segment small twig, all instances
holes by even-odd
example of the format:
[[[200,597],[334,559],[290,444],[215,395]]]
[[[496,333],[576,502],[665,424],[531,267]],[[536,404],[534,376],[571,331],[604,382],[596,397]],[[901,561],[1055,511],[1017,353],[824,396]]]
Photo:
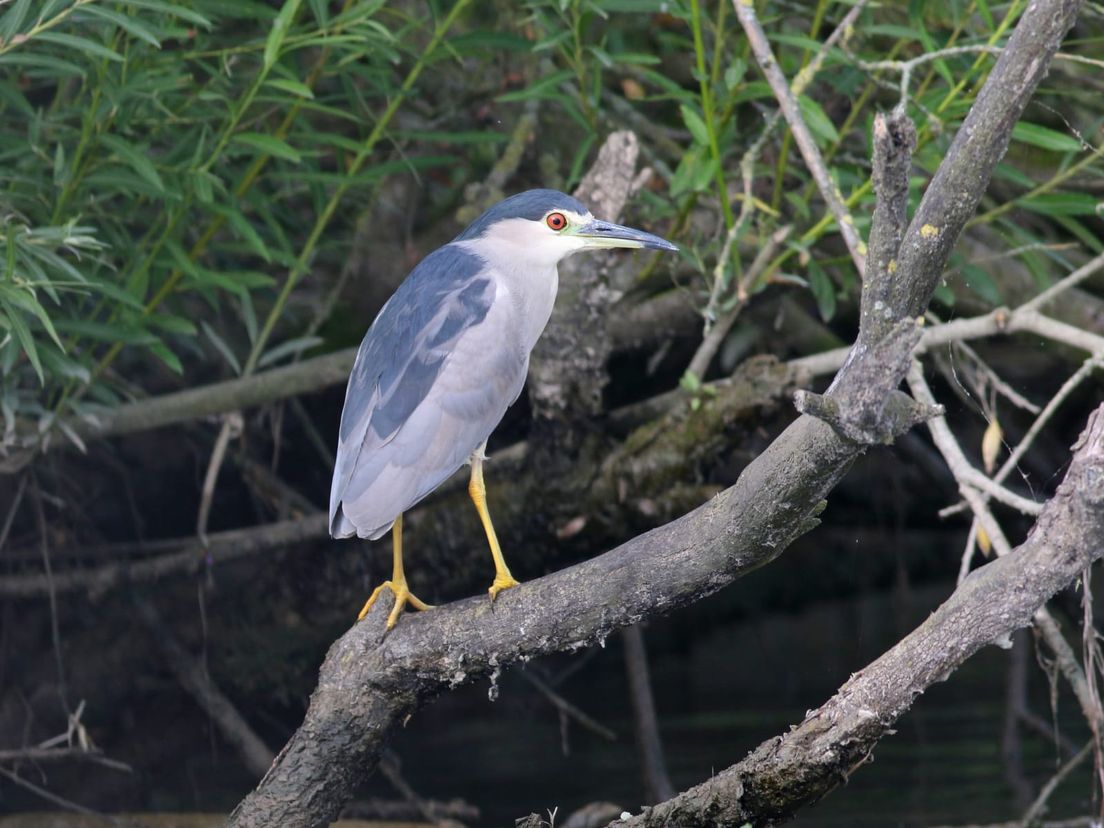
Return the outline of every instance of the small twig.
[[[759,21],[753,4],[733,0],[734,8],[747,36],[754,55],[774,94],[808,168],[835,220],[860,277],[864,275],[866,246],[855,229],[854,222],[835,184],[832,180],[818,148],[801,115],[797,100],[777,63],[766,35]]]
[[[1027,515],[1038,515],[1042,510],[1043,504],[1017,494],[1000,485],[967,462],[965,466],[953,471],[959,480],[972,486],[986,495]]]
[[[1104,267],[1104,252],[1063,278],[1058,282],[1021,306],[1021,310],[1038,310],[1062,293],[1082,282]]]
[[[1045,811],[1048,801],[1053,792],[1070,773],[1079,766],[1092,751],[1094,740],[1090,740],[1050,778],[1025,812],[1021,820],[1022,828],[1030,828],[1039,824],[1039,819]]]
[[[976,381],[975,386],[975,391],[983,389],[986,382],[995,391],[1019,408],[1029,411],[1032,415],[1038,415],[1041,409],[1006,383],[992,367],[988,365],[972,347],[963,342],[957,342],[952,345],[972,362],[983,378]]]
[[[12,526],[26,489],[29,475],[25,473],[21,476],[14,497],[9,508],[3,525],[0,529],[0,552],[4,550]]]
[[[1077,746],[1043,717],[1028,709],[1024,709],[1017,712],[1023,724],[1044,738],[1054,743],[1059,750],[1071,756],[1077,752]]]
[[[55,586],[52,568],[47,524],[43,507],[43,498],[36,478],[32,476],[32,501],[37,528],[45,578],[47,583],[49,603],[51,636],[58,677],[58,691],[63,710],[67,717],[71,718],[73,714],[68,699],[66,675],[62,651],[58,613],[57,591]]]
[[[91,816],[99,817],[114,825],[120,824],[115,819],[60,796],[25,779],[4,767],[0,767],[0,774],[15,784],[28,790],[40,797],[64,809]]]
[[[651,803],[667,800],[677,794],[667,771],[652,690],[646,649],[643,634],[639,624],[622,629],[625,664],[635,725],[635,731],[640,755],[647,801]]]
[[[778,248],[788,237],[793,228],[790,224],[772,233],[766,245],[761,248],[741,280],[737,288],[737,297],[735,305],[712,326],[707,326],[706,334],[690,362],[687,371],[697,377],[704,377],[714,357],[750,298],[749,288],[759,277],[772,259]],[[734,236],[729,233],[724,249],[718,259],[718,270],[723,270],[722,264],[727,260],[729,252],[729,242]],[[714,272],[715,285],[722,280],[722,273]]]
[[[143,622],[161,651],[166,663],[180,684],[208,715],[221,734],[236,750],[246,768],[258,777],[263,776],[272,764],[274,755],[228,699],[212,681],[200,662],[190,656],[165,626],[153,606],[143,599],[136,598],[135,605],[139,619]]]
[[[351,801],[341,812],[341,819],[350,819],[373,820],[394,823],[419,819],[423,817],[422,812],[406,800],[373,798]],[[461,799],[453,799],[445,801],[429,799],[422,801],[435,819],[445,819],[478,821],[481,815],[479,808]]]
[[[1081,579],[1082,593],[1082,651],[1085,668],[1086,686],[1086,694],[1092,705],[1092,716],[1087,714],[1092,732],[1095,778],[1097,787],[1095,799],[1099,809],[1099,815],[1104,819],[1104,744],[1104,702],[1102,702],[1098,681],[1104,666],[1104,655],[1101,651],[1100,644],[1101,637],[1096,628],[1091,583],[1091,568],[1087,567],[1084,571]]]
[[[329,443],[322,437],[302,402],[298,396],[290,398],[291,410],[299,421],[309,442],[323,463],[325,468],[332,469],[335,464],[335,457],[333,449]]]
[[[1010,649],[1005,698],[1004,718],[1001,741],[1001,752],[1005,778],[1010,788],[1014,791],[1017,807],[1021,809],[1025,808],[1031,800],[1032,787],[1026,775],[1023,762],[1023,742],[1021,730],[1022,719],[1019,714],[1027,705],[1029,637],[1024,630],[1019,630],[1012,637],[1013,645]]]
[[[384,775],[395,790],[421,818],[442,828],[456,828],[460,825],[455,820],[434,813],[431,802],[420,796],[404,778],[401,772],[401,765],[398,755],[389,749],[381,758],[379,765],[380,772]]]
[[[972,469],[944,417],[930,419],[927,424],[933,440],[959,484],[960,491],[974,512],[976,521],[984,528],[998,557],[1003,557],[1012,553],[1012,546],[989,508],[985,498],[963,472]],[[1101,719],[1100,705],[1093,692],[1080,665],[1053,618],[1044,604],[1033,614],[1034,624],[1055,656],[1058,667],[1070,685],[1088,722],[1095,732]],[[919,362],[914,362],[909,371],[907,379],[910,390],[918,402],[934,405],[935,400],[924,378]]]
[[[997,484],[1002,483],[1016,467],[1043,428],[1060,406],[1080,383],[1084,381],[1096,368],[1104,367],[1104,354],[1088,358],[1077,371],[1067,379],[1038,415],[1028,430],[992,479]],[[967,508],[965,504],[960,503],[943,509],[939,513],[940,518],[946,518]]]
[[[1035,624],[1053,655],[1059,671],[1067,680],[1078,702],[1083,715],[1098,740],[1104,729],[1104,716],[1099,695],[1089,677],[1088,662],[1084,671],[1073,649],[1066,640],[1057,622],[1044,607],[1036,616]]]
[[[104,766],[114,770],[130,773],[134,772],[133,767],[123,762],[108,758],[98,751],[79,748],[44,748],[40,746],[25,748],[0,750],[0,763],[14,763],[24,761],[39,763],[70,761],[87,762]]]
[[[527,670],[521,670],[520,675],[527,681],[563,714],[585,728],[610,741],[617,741],[617,735],[614,731],[603,725],[566,699],[538,677]]]
[[[934,61],[965,54],[987,53],[999,55],[1004,48],[981,44],[946,48],[926,53],[906,61],[863,61],[849,54],[857,67],[869,72],[884,71],[900,73],[898,110],[903,111],[909,100],[909,88],[913,71],[919,66]]]
[[[225,459],[225,454],[230,440],[240,435],[244,424],[241,411],[232,411],[225,415],[214,445],[203,483],[196,525],[196,534],[205,549],[209,547],[209,541],[207,533],[207,525],[214,494],[221,468]]]
[[[202,562],[202,552],[206,552],[214,562],[234,560],[278,547],[324,537],[327,532],[327,515],[323,512],[317,512],[301,519],[242,529],[230,530],[210,535],[208,549],[204,550],[194,538],[174,540],[164,544],[149,544],[155,549],[168,548],[174,550],[146,560],[133,561],[129,560],[116,561],[91,569],[76,568],[55,574],[51,585],[58,593],[85,590],[95,593],[111,588],[125,579],[130,581],[153,580],[175,573],[195,571]],[[0,595],[24,596],[49,593],[51,582],[39,574],[17,575],[0,578]]]

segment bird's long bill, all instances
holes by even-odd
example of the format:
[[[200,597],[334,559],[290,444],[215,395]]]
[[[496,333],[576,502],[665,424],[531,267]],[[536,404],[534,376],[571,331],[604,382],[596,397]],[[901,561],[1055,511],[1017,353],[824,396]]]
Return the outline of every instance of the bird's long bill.
[[[576,234],[579,238],[586,239],[586,248],[644,248],[671,251],[678,251],[678,247],[665,239],[633,228],[598,220],[594,220],[579,228]]]

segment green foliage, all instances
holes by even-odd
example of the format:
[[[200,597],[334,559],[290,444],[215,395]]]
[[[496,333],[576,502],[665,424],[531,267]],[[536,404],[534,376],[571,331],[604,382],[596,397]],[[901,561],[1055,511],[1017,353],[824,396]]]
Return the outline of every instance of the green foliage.
[[[342,231],[318,251],[346,194],[364,201],[364,188],[397,171],[437,169],[457,160],[437,150],[428,155],[420,146],[441,143],[449,133],[392,137],[405,150],[399,159],[372,156],[422,67],[448,58],[448,46],[429,11],[386,10],[383,0],[284,2],[277,9],[253,0],[172,2],[168,0],[51,0],[45,3],[16,1],[0,15],[0,218],[0,357],[6,444],[15,441],[17,419],[38,418],[39,430],[59,414],[92,415],[88,402],[115,402],[121,386],[109,370],[121,353],[131,387],[151,370],[146,355],[179,374],[188,359],[217,357],[236,371],[275,363],[319,344],[318,337],[297,335],[270,348],[266,342],[308,260],[338,253]]]
[[[409,175],[437,193],[437,206],[455,204],[466,183],[482,179],[523,110],[539,114],[536,164],[508,184],[573,187],[605,134],[618,127],[636,129],[656,178],[640,198],[646,217],[685,246],[682,265],[700,273],[690,286],[711,320],[770,289],[801,292],[825,321],[852,312],[859,285],[834,225],[783,123],[762,132],[777,104],[756,66],[730,4],[680,0],[527,0],[526,4],[336,0],[16,0],[0,9],[0,397],[8,445],[20,419],[45,425],[142,391],[211,374],[248,373],[314,349],[326,306],[314,271],[337,271],[357,222],[389,178]],[[945,2],[872,5],[799,96],[800,110],[861,233],[874,207],[868,175],[872,114],[898,104],[900,74],[863,68],[859,61],[902,60],[952,46],[1003,45],[1025,3]],[[1081,78],[1100,75],[1099,64],[1063,60],[1055,63],[974,221],[1009,238],[1042,284],[1051,277],[1042,251],[1069,242],[1100,249],[1099,190],[1084,185],[1100,177],[1101,100]],[[996,57],[965,51],[914,67],[906,104],[919,129],[914,198],[940,161]],[[781,68],[793,81],[851,5],[821,1],[804,6],[756,4]],[[951,303],[959,286],[988,303],[1001,300],[991,266],[957,261],[938,299]],[[772,233],[785,224],[795,228],[776,257],[748,283],[744,270]],[[1100,52],[1099,22],[1088,21],[1066,51],[1085,56]],[[750,158],[751,190],[745,198],[740,162]],[[731,230],[736,242],[721,262],[724,239]]]

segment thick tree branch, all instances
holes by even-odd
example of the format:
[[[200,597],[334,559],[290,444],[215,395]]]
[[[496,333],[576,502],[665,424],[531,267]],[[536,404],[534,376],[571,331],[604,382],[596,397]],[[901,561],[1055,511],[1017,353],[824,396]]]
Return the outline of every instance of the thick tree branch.
[[[808,714],[803,722],[786,734],[763,743],[744,760],[713,776],[710,780],[627,821],[618,821],[612,825],[645,828],[676,825],[771,825],[790,816],[796,809],[827,794],[870,758],[873,748],[926,687],[946,679],[969,655],[1029,624],[1034,614],[1051,596],[1068,585],[1104,554],[1104,404],[1093,413],[1077,444],[1067,477],[1044,510],[1027,541],[1011,553],[975,571],[935,613],[888,652],[853,676],[828,703]]]
[[[930,295],[942,277],[947,258],[988,187],[993,168],[1005,155],[1013,128],[1043,77],[1062,39],[1075,20],[1083,0],[1035,0],[1029,4],[954,139],[918,207],[902,242],[897,268],[910,276],[894,283],[894,301],[888,303],[907,316],[917,316],[926,308]]]
[[[680,514],[685,505],[672,513],[667,504],[685,503],[687,496],[671,497],[670,480],[692,478],[698,465],[715,457],[729,442],[734,427],[744,421],[756,421],[764,407],[774,407],[808,377],[768,359],[747,361],[733,377],[710,385],[701,407],[691,410],[683,394],[673,393],[614,411],[609,421],[616,431],[628,432],[622,443],[605,453],[581,458],[572,471],[588,485],[568,492],[558,509],[586,518],[600,512],[606,525],[617,513],[627,519],[636,513],[636,503],[644,499],[663,506],[666,513]],[[197,571],[208,560],[215,564],[328,537],[326,513],[318,511],[297,519],[209,534],[206,549],[193,537],[58,551],[53,557],[68,561],[67,568],[54,572],[52,582],[40,572],[0,575],[0,595],[24,597],[78,591],[98,594],[124,583],[151,580]],[[453,573],[469,569],[467,561],[486,564],[483,530],[468,502],[467,476],[460,472],[408,515],[409,526],[427,523],[424,533],[437,539],[432,548],[419,548],[419,565]],[[489,481],[489,496],[502,537],[520,536],[530,519],[527,492],[543,493],[550,477],[525,466],[530,443],[521,442],[495,452],[490,462],[495,474]],[[526,548],[526,554],[553,553],[558,542],[546,529],[539,533],[547,545],[538,550]],[[9,551],[5,557],[26,564],[40,561],[40,551],[29,552]],[[628,500],[621,496],[622,489],[633,493]]]

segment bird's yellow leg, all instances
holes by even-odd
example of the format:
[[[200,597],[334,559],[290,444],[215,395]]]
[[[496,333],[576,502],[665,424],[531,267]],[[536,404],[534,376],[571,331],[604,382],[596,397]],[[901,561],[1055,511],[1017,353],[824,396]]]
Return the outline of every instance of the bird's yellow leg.
[[[425,610],[433,607],[420,600],[410,592],[405,577],[402,558],[402,516],[400,515],[392,526],[393,554],[393,572],[392,579],[384,582],[373,591],[358,615],[358,622],[365,617],[384,589],[389,589],[395,595],[395,602],[387,621],[387,629],[393,628],[405,604],[409,603],[418,610]]]
[[[492,602],[500,591],[520,584],[512,575],[504,560],[495,531],[486,504],[486,490],[483,477],[483,445],[471,457],[471,477],[469,485],[469,493],[484,527],[496,569],[495,579],[488,591]]]

